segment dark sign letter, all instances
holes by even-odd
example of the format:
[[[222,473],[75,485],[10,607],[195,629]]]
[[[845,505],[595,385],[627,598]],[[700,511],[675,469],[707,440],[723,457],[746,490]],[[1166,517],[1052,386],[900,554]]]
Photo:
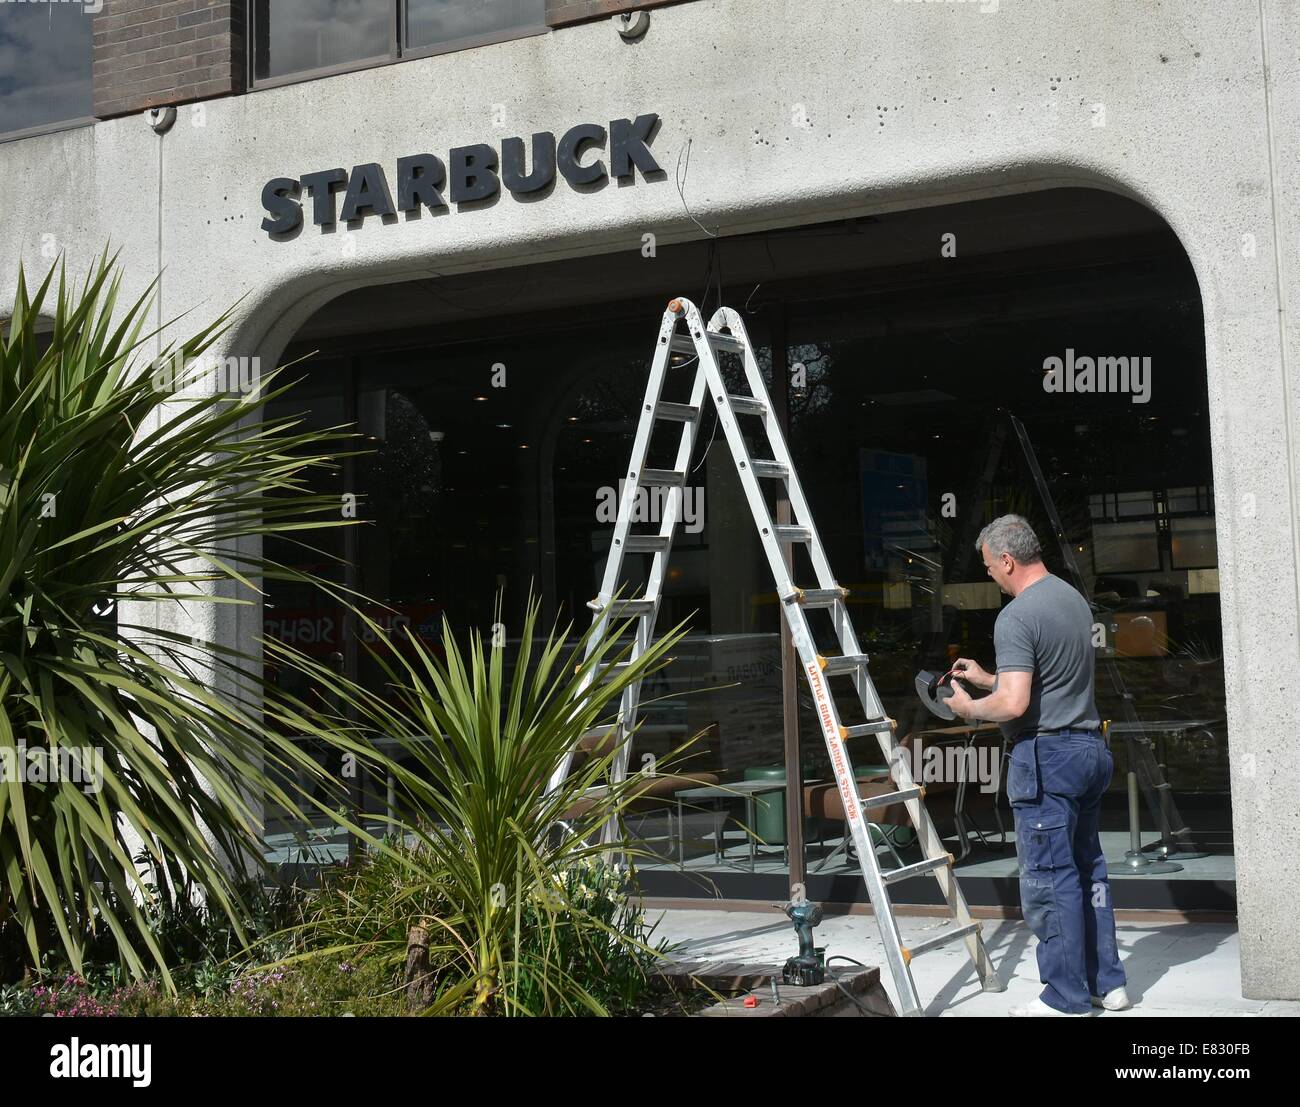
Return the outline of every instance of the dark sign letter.
[[[320,226],[334,225],[335,221],[335,208],[333,187],[347,180],[347,173],[341,168],[327,170],[303,175],[301,179],[302,186],[313,197],[313,223]]]
[[[661,170],[648,146],[659,119],[658,114],[646,114],[637,117],[634,122],[624,119],[610,121],[610,174],[615,178],[635,177],[633,166],[641,171],[643,176]]]
[[[486,199],[499,192],[499,181],[496,174],[497,156],[492,147],[484,144],[474,145],[452,149],[449,156],[450,174],[450,201],[457,204]]]
[[[441,161],[433,155],[420,154],[404,157],[399,157],[397,161],[398,209],[405,212],[417,209],[421,202],[432,210],[445,209],[446,205],[439,192],[445,181],[445,170]]]
[[[268,181],[262,192],[262,203],[264,208],[277,218],[264,217],[260,228],[271,234],[286,234],[298,228],[302,222],[302,209],[296,198],[300,195],[300,185],[296,179],[280,177]]]
[[[525,174],[524,142],[522,138],[506,138],[502,144],[501,175],[505,187],[513,193],[529,193],[542,190],[554,182],[556,170],[556,143],[554,135],[548,131],[532,135],[532,174]]]
[[[557,158],[559,170],[571,185],[582,185],[593,184],[606,178],[606,173],[603,163],[598,159],[587,166],[580,165],[579,159],[586,145],[593,144],[603,147],[606,139],[606,132],[603,127],[593,124],[581,124],[572,128],[564,134],[559,144]]]
[[[350,177],[340,216],[344,223],[362,217],[369,212],[382,216],[390,216],[395,214],[385,175],[380,165],[376,163],[366,163],[354,167]]]

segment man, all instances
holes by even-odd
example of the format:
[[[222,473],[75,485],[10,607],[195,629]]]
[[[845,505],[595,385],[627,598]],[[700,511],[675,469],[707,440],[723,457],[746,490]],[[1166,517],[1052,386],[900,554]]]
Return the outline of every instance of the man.
[[[970,721],[995,721],[1012,744],[1006,789],[1014,814],[1023,916],[1038,940],[1037,957],[1043,992],[1027,1006],[1011,1009],[1011,1015],[1086,1015],[1093,1005],[1111,1010],[1127,1009],[1126,978],[1119,960],[1108,877],[1098,833],[1100,800],[1111,780],[1114,762],[1102,737],[1093,689],[1095,658],[1091,641],[1092,615],[1088,604],[1075,588],[1046,570],[1037,538],[1025,518],[1006,514],[986,526],[976,542],[990,578],[1013,600],[1000,611],[994,629],[997,675],[989,674],[976,661],[961,657],[953,667],[957,676],[990,694],[975,700],[956,682],[947,706]]]

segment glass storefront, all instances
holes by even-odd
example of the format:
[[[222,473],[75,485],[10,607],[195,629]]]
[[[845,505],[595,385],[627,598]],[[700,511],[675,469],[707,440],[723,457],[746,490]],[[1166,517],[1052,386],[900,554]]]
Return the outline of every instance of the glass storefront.
[[[1153,746],[1141,769],[1143,843],[1157,838],[1153,772],[1169,781],[1172,822],[1190,827],[1203,860],[1186,862],[1183,875],[1232,881],[1223,665],[1203,336],[1198,286],[1178,242],[1150,212],[1106,194],[1069,190],[667,248],[638,272],[627,258],[586,258],[521,273],[513,295],[474,298],[471,277],[452,295],[430,282],[330,306],[329,324],[302,336],[308,398],[284,402],[324,424],[355,420],[368,452],[350,474],[368,524],[354,533],[352,583],[392,608],[384,617],[434,641],[441,622],[488,632],[500,590],[508,638],[531,589],[542,597],[545,616],[586,627],[604,565],[658,321],[669,294],[692,293],[710,249],[729,259],[724,304],[742,307],[802,481],[883,702],[905,736],[940,730],[913,696],[913,674],[963,654],[993,669],[992,626],[1003,601],[971,544],[981,525],[1008,510],[1027,515],[1041,536],[1049,569],[1068,577],[1067,550],[1096,602],[1097,694],[1103,716],[1115,721],[1116,777],[1104,812],[1113,873],[1128,844],[1126,691]],[[728,782],[785,775],[778,603],[729,452],[710,412],[701,423],[658,626],[688,621],[690,635],[648,699],[632,765],[699,735],[684,766]],[[639,828],[667,874],[787,873],[781,806],[697,795],[682,820],[671,806],[645,812]],[[850,874],[841,821],[824,804],[829,769],[806,694],[799,697],[807,865],[811,874]],[[998,816],[1012,826],[1004,796],[968,794],[965,813],[945,823],[961,865],[1000,878],[1015,849],[999,845]],[[340,618],[301,597],[272,595],[268,631],[317,635],[319,648],[367,677],[362,653],[343,649]],[[664,398],[683,399],[695,366],[678,357]],[[940,229],[959,228],[965,261],[940,256]],[[870,736],[850,748],[860,768],[881,761]],[[882,837],[908,861],[909,835],[882,825]],[[649,464],[664,465],[676,433],[656,437]],[[649,493],[640,506],[645,530],[657,522],[662,503]],[[629,589],[648,568],[628,557]],[[446,321],[408,330],[431,309]],[[465,310],[493,298],[504,310]]]

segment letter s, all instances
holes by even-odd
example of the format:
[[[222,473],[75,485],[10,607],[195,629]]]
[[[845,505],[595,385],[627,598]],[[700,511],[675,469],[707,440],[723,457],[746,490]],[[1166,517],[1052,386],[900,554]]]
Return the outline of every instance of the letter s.
[[[264,187],[261,198],[263,207],[275,216],[274,219],[267,217],[262,220],[261,229],[270,234],[286,234],[295,230],[302,224],[302,210],[297,198],[300,193],[300,185],[297,179],[281,177],[271,179]]]

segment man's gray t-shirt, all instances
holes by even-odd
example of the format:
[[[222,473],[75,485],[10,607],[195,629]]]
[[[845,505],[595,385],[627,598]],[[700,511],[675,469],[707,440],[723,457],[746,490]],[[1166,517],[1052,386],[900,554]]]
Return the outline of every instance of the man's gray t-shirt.
[[[1033,673],[1029,707],[1021,717],[1000,725],[1004,736],[1013,737],[1030,730],[1055,730],[1064,728],[1095,729],[1101,725],[1094,697],[1095,654],[1092,644],[1092,614],[1088,604],[1077,590],[1058,576],[1049,574],[1028,587],[1001,610],[994,626],[997,672],[1016,671]]]

